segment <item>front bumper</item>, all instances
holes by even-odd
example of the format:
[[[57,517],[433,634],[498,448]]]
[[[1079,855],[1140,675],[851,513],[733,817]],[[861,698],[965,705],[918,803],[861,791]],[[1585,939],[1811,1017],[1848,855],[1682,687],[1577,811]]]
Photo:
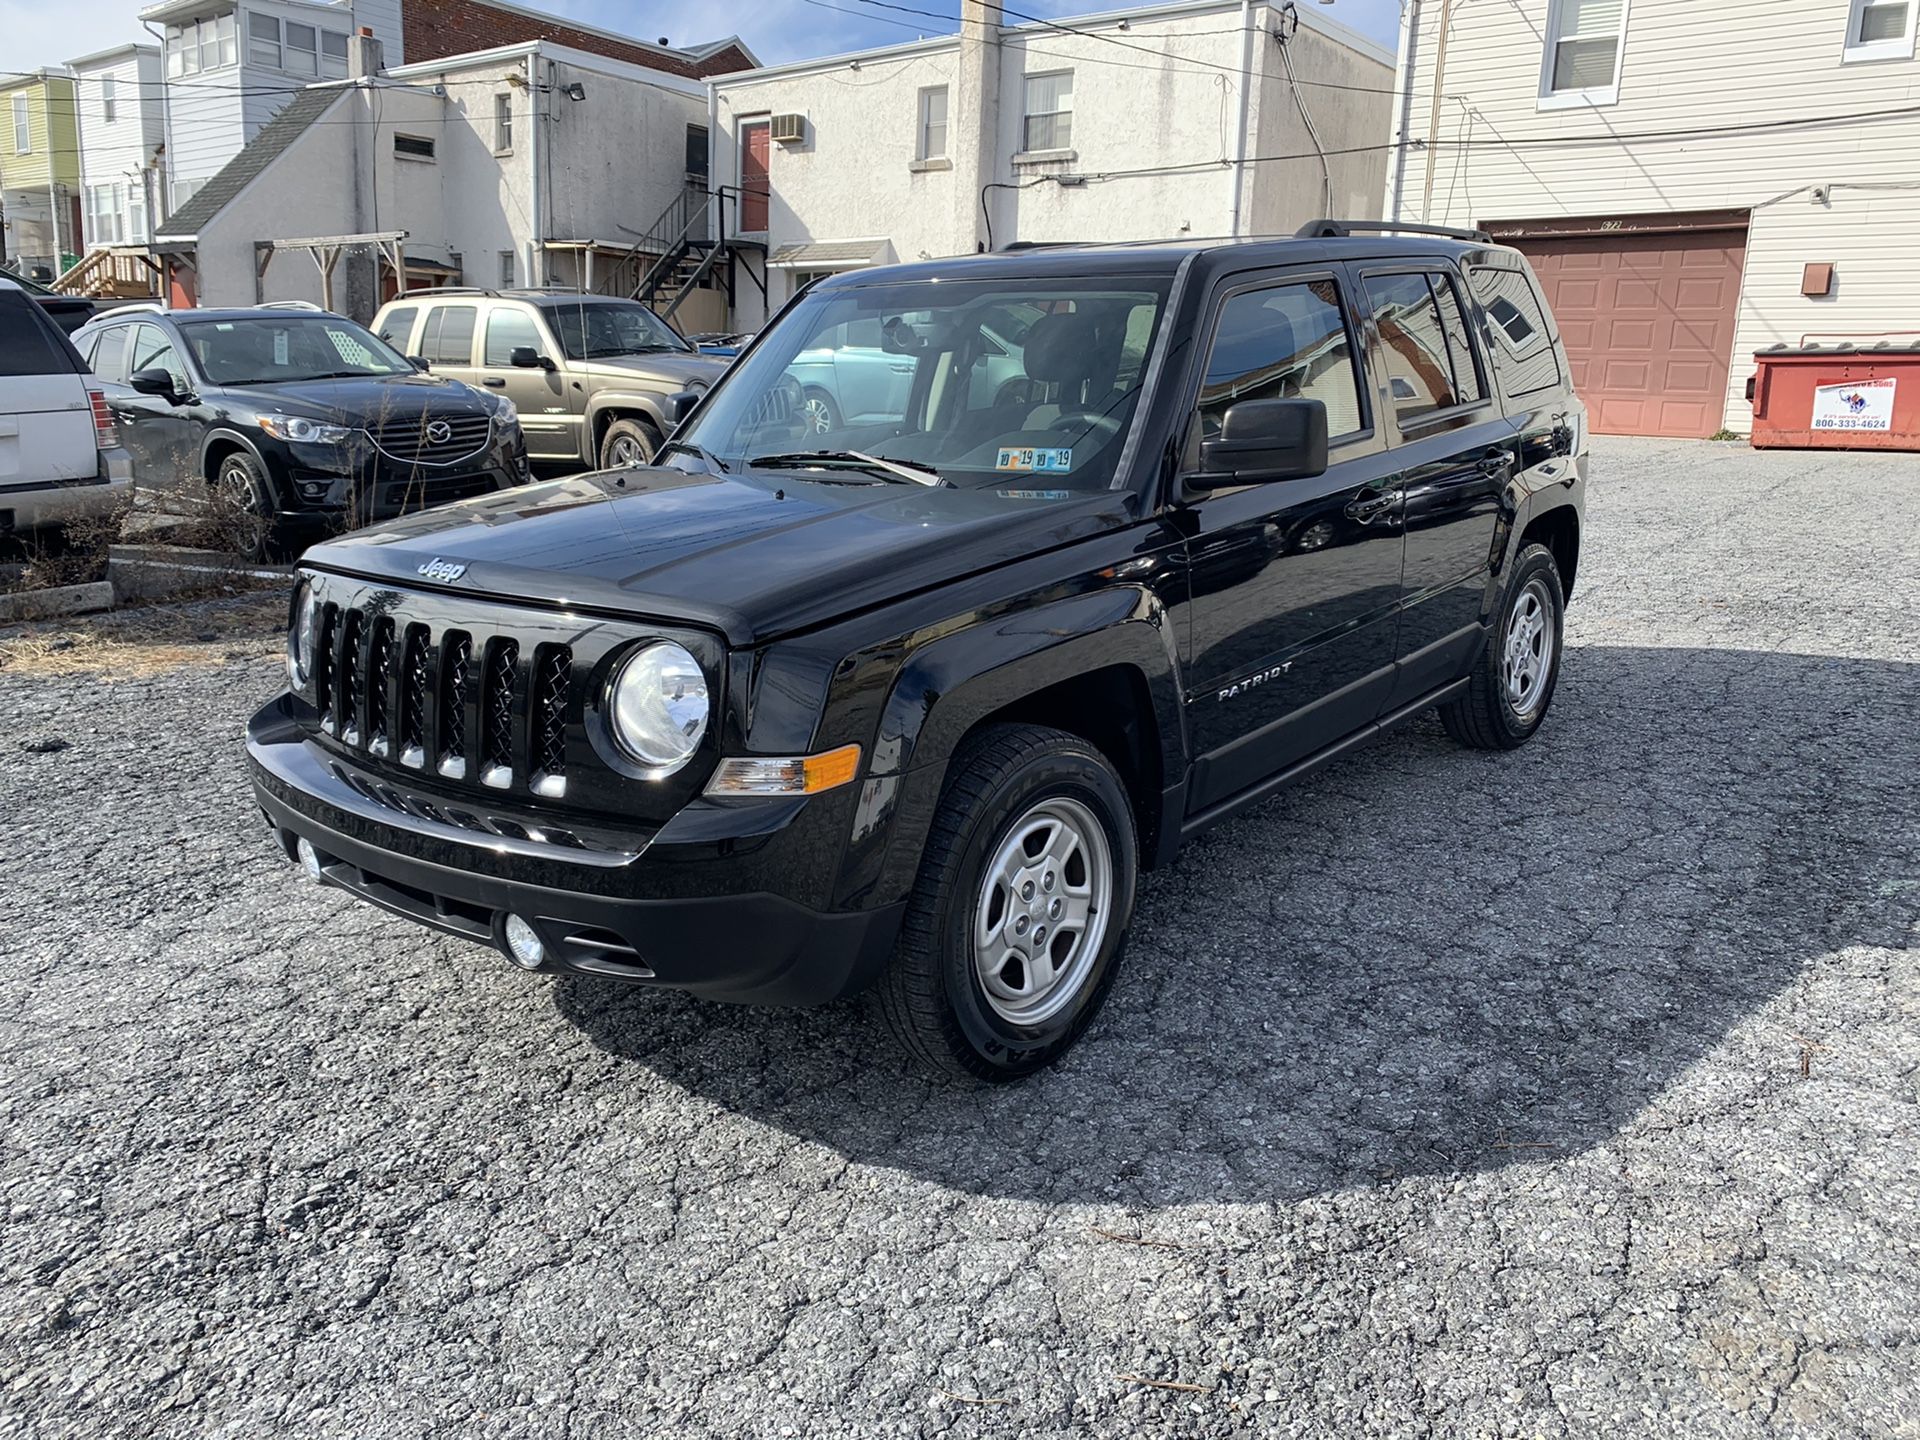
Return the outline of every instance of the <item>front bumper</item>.
[[[893,946],[904,905],[854,912],[816,908],[812,896],[780,893],[767,880],[816,869],[802,858],[818,850],[821,815],[808,824],[803,805],[786,812],[793,822],[768,831],[765,807],[739,807],[738,837],[715,834],[715,813],[705,815],[695,838],[676,842],[672,826],[632,836],[629,850],[599,838],[587,847],[542,844],[539,816],[521,815],[528,838],[486,833],[394,809],[398,791],[362,780],[360,789],[278,700],[258,713],[248,727],[247,746],[256,799],[289,859],[303,838],[319,853],[323,882],[433,929],[504,949],[504,924],[510,914],[529,921],[540,936],[547,956],[540,968],[680,989],[711,999],[767,1005],[823,1004],[862,988],[878,974]]]
[[[499,432],[488,445],[468,458],[446,465],[413,464],[385,454],[364,433],[342,446],[293,443],[270,439],[260,443],[276,483],[282,512],[301,515],[350,517],[353,524],[362,525],[528,483],[532,478],[522,434],[517,426]]]

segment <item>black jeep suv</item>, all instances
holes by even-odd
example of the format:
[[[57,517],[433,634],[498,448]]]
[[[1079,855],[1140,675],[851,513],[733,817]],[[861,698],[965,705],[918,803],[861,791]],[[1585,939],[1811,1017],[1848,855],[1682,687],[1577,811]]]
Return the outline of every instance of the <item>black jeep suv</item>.
[[[530,477],[519,418],[512,403],[452,379],[429,375],[358,324],[337,314],[292,304],[244,309],[161,310],[152,306],[111,309],[83,326],[72,339],[103,384],[140,484],[203,483],[225,502],[270,522],[362,523],[523,483]]]
[[[1089,1022],[1115,978],[1141,869],[1170,861],[1183,840],[1412,715],[1436,707],[1459,742],[1496,750],[1522,745],[1543,722],[1559,670],[1563,603],[1575,580],[1586,464],[1583,419],[1553,322],[1522,256],[1474,234],[1362,237],[1362,226],[1320,221],[1294,240],[1034,249],[879,269],[822,281],[793,302],[685,418],[652,467],[586,475],[401,519],[309,551],[292,600],[288,689],[255,716],[247,737],[258,800],[281,846],[315,878],[433,927],[496,946],[527,970],[587,973],[759,1004],[819,1003],[870,985],[906,1049],[937,1071],[1012,1079],[1059,1057]],[[851,327],[868,327],[907,377],[889,408],[821,431],[797,374]]]

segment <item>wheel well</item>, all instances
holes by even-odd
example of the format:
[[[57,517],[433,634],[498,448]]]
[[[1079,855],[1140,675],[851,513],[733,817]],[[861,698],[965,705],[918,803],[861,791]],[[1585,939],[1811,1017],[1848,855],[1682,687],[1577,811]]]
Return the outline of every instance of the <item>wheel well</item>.
[[[654,431],[656,435],[663,434],[659,422],[644,410],[634,409],[608,410],[599,411],[593,418],[593,437],[596,455],[607,431],[616,420],[630,420],[643,424]]]
[[[1560,574],[1564,597],[1570,597],[1573,591],[1580,544],[1578,515],[1572,506],[1561,506],[1538,517],[1528,525],[1521,538],[1521,548],[1534,543],[1545,545],[1553,556]]]
[[[1112,763],[1127,789],[1134,808],[1143,867],[1151,866],[1159,823],[1163,776],[1158,722],[1145,676],[1131,665],[1117,665],[1070,678],[1027,695],[976,721],[975,729],[994,723],[1029,723],[1074,733],[1094,745]]]
[[[203,477],[209,484],[218,479],[220,466],[227,457],[236,453],[247,453],[247,447],[238,440],[230,438],[216,438],[209,442],[204,453],[202,467]]]

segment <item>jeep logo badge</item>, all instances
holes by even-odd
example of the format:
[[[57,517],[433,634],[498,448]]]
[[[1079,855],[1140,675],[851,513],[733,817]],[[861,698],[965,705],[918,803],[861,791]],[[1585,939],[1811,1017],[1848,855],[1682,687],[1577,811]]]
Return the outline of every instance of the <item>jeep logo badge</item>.
[[[452,427],[446,420],[433,420],[426,425],[425,432],[426,439],[432,444],[444,444],[452,438]]]
[[[437,557],[417,567],[417,574],[430,580],[448,583],[458,580],[465,574],[468,568],[466,564],[446,561]]]

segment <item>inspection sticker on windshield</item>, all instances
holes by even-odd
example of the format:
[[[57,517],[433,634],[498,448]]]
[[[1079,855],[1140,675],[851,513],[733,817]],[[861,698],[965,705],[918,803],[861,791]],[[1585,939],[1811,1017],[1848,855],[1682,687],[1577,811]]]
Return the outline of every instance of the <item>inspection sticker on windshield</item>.
[[[1028,473],[1069,472],[1072,467],[1072,448],[1042,448],[1004,447],[999,449],[996,470]]]

